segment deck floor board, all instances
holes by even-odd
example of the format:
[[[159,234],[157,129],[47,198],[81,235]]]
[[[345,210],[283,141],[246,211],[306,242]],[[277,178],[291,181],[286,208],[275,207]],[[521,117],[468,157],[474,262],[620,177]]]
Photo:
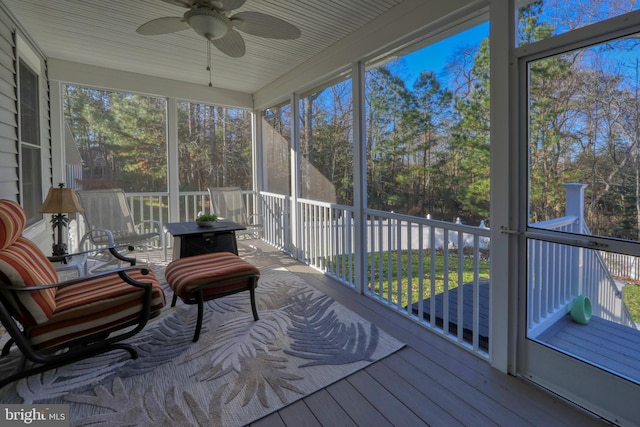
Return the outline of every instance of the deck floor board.
[[[610,424],[523,379],[504,374],[491,367],[487,361],[454,344],[440,335],[401,315],[394,309],[357,293],[316,270],[294,260],[263,242],[251,241],[259,250],[246,259],[259,267],[278,266],[288,269],[340,303],[401,341],[408,344],[403,349],[333,384],[251,424],[258,427],[343,426],[442,425],[446,426],[460,424],[471,425],[602,426]]]
[[[321,427],[322,425],[315,416],[303,400],[300,400],[291,404],[279,411],[280,416],[285,425],[289,426],[308,427]]]
[[[352,427],[357,425],[339,405],[336,401],[326,389],[324,389],[309,396],[304,401],[314,415],[321,425],[328,426],[335,426]]]
[[[402,426],[423,425],[424,421],[422,420],[405,405],[402,401],[398,399],[377,380],[372,377],[366,370],[361,370],[348,377],[348,381],[387,419],[395,426]]]
[[[623,376],[636,380],[640,378],[640,332],[631,328],[613,323],[594,316],[587,325],[577,324],[568,314],[538,337],[537,340],[574,355],[579,358],[599,366],[605,366]]]
[[[366,368],[369,373],[380,381],[400,399],[404,404],[429,425],[456,426],[466,425],[461,420],[470,420],[477,412],[472,410],[466,405],[459,405],[459,410],[453,415],[444,409],[451,404],[460,404],[459,399],[440,389],[438,384],[428,380],[419,375],[397,354],[384,359],[382,363],[376,363]]]
[[[327,387],[327,390],[339,405],[344,412],[348,414],[349,418],[355,422],[358,426],[378,426],[383,427],[388,426],[392,426],[391,422],[382,415],[372,403],[349,382],[347,378]]]

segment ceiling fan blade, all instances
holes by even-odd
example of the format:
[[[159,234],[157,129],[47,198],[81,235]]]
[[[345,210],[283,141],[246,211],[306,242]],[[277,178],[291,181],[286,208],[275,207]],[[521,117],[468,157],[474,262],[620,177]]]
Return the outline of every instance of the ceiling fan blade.
[[[184,21],[182,17],[163,17],[165,18],[160,18],[149,21],[139,27],[136,32],[142,35],[157,35],[171,33],[189,29],[190,25]]]
[[[245,43],[241,35],[236,30],[230,29],[225,36],[219,39],[211,40],[212,44],[223,53],[231,57],[236,58],[244,56],[246,50]]]
[[[279,18],[258,12],[240,12],[230,17],[233,26],[239,30],[252,35],[269,38],[278,39],[296,39],[301,35],[301,31],[295,26]]]
[[[193,4],[195,0],[161,0],[167,3],[183,7],[190,8],[192,4]]]
[[[228,11],[237,9],[241,7],[245,4],[246,0],[215,0],[211,2],[214,4],[218,3],[219,5],[218,7],[223,10]],[[164,0],[167,1],[171,1],[169,0]],[[177,0],[175,1],[179,1],[181,0]]]

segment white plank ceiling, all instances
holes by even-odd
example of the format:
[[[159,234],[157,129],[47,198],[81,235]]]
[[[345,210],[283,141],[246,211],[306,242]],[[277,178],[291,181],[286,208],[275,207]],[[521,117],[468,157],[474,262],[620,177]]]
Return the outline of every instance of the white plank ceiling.
[[[205,85],[209,84],[209,74],[206,70],[206,41],[190,29],[177,33],[155,36],[143,36],[136,33],[136,28],[148,20],[168,16],[181,16],[187,10],[159,0],[0,0],[36,43],[46,57]],[[246,43],[246,54],[240,58],[227,57],[212,46],[212,78],[214,87],[253,93],[287,72],[291,70],[399,4],[403,0],[247,0],[244,6],[232,12],[255,11],[275,16],[296,25],[303,33],[297,40],[273,40],[242,33]]]

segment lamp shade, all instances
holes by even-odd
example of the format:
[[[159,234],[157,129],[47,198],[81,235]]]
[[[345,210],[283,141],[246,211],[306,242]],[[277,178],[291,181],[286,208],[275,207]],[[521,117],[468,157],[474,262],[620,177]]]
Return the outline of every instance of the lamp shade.
[[[38,211],[41,213],[82,213],[84,211],[78,199],[74,190],[70,188],[57,188],[51,187],[43,204]]]

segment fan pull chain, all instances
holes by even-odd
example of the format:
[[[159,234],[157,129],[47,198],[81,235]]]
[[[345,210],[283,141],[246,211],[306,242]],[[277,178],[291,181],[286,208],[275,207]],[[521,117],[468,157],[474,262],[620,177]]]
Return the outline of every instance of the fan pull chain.
[[[208,40],[206,40],[207,44],[207,68],[206,68],[209,73],[209,87],[212,87],[212,81],[211,62],[211,42]]]

